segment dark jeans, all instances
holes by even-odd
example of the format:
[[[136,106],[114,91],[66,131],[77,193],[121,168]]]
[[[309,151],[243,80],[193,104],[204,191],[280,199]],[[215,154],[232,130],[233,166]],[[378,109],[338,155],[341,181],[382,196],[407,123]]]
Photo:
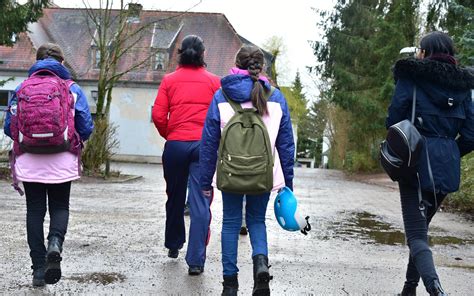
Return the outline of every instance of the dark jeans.
[[[407,268],[406,279],[406,286],[416,287],[421,276],[426,289],[429,290],[433,287],[433,281],[438,278],[434,264],[432,253],[429,247],[428,240],[428,231],[429,225],[433,217],[446,196],[438,194],[435,196],[433,192],[422,192],[423,200],[426,201],[425,218],[419,209],[419,203],[417,187],[407,183],[400,182],[399,185],[403,218],[407,243],[410,250],[409,260]],[[435,208],[435,197],[436,199],[438,208]]]
[[[48,239],[54,236],[58,237],[62,244],[67,230],[69,215],[69,203],[71,182],[67,182],[59,184],[47,184],[41,183],[23,182],[26,197],[27,211],[27,238],[30,251],[30,255],[34,270],[45,265],[46,248],[44,242],[44,233],[43,228],[44,220],[47,209],[46,201],[48,201],[48,205],[50,220]]]
[[[189,240],[187,248],[186,261],[189,266],[204,266],[206,258],[206,247],[208,243],[210,233],[209,228],[211,218],[210,205],[213,199],[204,197],[200,188],[199,179],[199,153],[200,141],[166,141],[165,148],[163,154],[163,163],[164,175],[166,182],[166,192],[168,197],[166,205],[165,247],[169,249],[181,249],[186,240],[185,235],[184,208],[186,197],[186,192],[189,184],[188,200],[190,211],[190,219]]]

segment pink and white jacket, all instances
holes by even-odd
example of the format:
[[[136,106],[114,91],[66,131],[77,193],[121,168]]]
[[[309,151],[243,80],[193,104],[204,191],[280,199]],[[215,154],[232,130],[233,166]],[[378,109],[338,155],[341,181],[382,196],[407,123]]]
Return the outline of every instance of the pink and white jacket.
[[[277,190],[287,185],[292,190],[293,182],[293,177],[294,155],[295,147],[289,109],[283,94],[277,88],[267,101],[268,114],[264,115],[263,119],[268,131],[272,147],[275,153],[274,176],[274,183],[273,190]],[[208,111],[202,137],[200,149],[201,189],[208,190],[212,188],[212,181],[216,169],[217,155],[222,130],[235,113],[223,94],[222,90],[218,90],[215,94]],[[228,96],[237,102],[240,102],[243,108],[247,108],[252,107],[250,96],[253,87],[253,83],[247,71],[233,68],[230,75],[224,77],[221,81],[222,88]],[[267,78],[261,77],[258,81],[266,88],[270,88]]]

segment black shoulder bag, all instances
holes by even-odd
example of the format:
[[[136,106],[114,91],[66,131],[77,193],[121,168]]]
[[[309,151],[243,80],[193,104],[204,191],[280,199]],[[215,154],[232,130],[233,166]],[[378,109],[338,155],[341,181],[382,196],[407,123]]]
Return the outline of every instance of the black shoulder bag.
[[[389,127],[386,138],[380,145],[380,156],[381,164],[385,171],[393,181],[399,181],[404,177],[408,177],[416,174],[418,186],[419,209],[424,217],[425,201],[423,201],[419,175],[416,169],[424,143],[424,138],[417,129],[414,124],[415,120],[416,98],[416,86],[414,86],[413,94],[412,113],[411,120],[406,119]],[[433,192],[435,195],[435,204],[436,202],[436,191],[426,142],[425,144],[429,176],[433,186]],[[435,208],[438,208],[436,203]]]
[[[416,169],[420,156],[421,150],[423,147],[423,138],[417,129],[414,124],[415,119],[416,99],[416,87],[415,85],[413,92],[412,115],[410,120],[406,119],[395,124],[389,127],[386,138],[380,145],[380,154],[381,164],[385,171],[393,181],[399,181],[401,178],[409,176],[416,173]]]

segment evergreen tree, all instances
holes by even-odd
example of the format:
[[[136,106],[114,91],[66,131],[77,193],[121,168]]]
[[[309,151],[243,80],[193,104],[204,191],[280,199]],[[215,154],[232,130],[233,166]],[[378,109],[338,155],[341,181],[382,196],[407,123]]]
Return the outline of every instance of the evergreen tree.
[[[474,66],[474,0],[455,0],[453,1],[433,1],[431,9],[445,10],[445,14],[441,14],[439,22],[441,28],[447,30],[449,34],[454,40],[456,46],[457,58],[462,66]],[[458,208],[470,212],[474,212],[474,155],[472,153],[462,158],[462,171],[460,190],[449,199],[449,203]],[[439,29],[434,26],[433,29]]]
[[[474,66],[474,0],[455,0],[450,2],[446,17],[442,23],[442,25],[454,39],[458,53],[457,57],[462,65],[467,65]]]
[[[0,29],[0,45],[12,46],[14,43],[14,36],[27,30],[28,23],[36,21],[42,14],[42,9],[50,4],[48,0],[30,0],[23,4],[19,4],[15,1],[9,0],[0,0]]]
[[[399,48],[412,45],[417,34],[417,8],[420,1],[396,0],[390,1],[374,0],[348,1],[338,0],[332,12],[322,12],[323,21],[319,25],[325,32],[325,40],[321,42],[315,42],[313,47],[315,56],[321,64],[313,69],[321,73],[322,78],[330,82],[328,93],[331,102],[338,106],[342,112],[347,112],[350,124],[346,135],[348,139],[345,158],[345,167],[350,170],[369,170],[378,168],[378,144],[385,134],[384,122],[387,108],[393,89],[393,81],[391,71],[391,67],[398,57]]]

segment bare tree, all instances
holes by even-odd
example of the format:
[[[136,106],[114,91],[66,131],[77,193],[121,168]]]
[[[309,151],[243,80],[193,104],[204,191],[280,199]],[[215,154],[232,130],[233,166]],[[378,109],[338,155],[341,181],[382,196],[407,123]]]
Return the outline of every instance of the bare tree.
[[[273,36],[268,38],[263,45],[263,48],[267,51],[272,54],[273,57],[271,65],[271,69],[272,79],[277,86],[278,84],[278,78],[282,78],[281,75],[288,72],[285,57],[287,49],[282,37],[277,36]]]
[[[85,15],[95,53],[96,67],[99,71],[97,90],[97,98],[96,125],[104,127],[108,130],[108,118],[112,101],[112,95],[115,85],[128,73],[150,67],[159,49],[149,45],[147,48],[140,47],[144,39],[152,34],[158,29],[163,29],[179,21],[180,17],[188,11],[168,17],[148,19],[140,19],[141,5],[134,3],[125,3],[121,0],[116,9],[113,0],[99,0],[99,8],[93,8],[88,1],[83,0]],[[98,143],[103,150],[101,155],[113,155],[108,151],[104,151],[112,146],[102,139],[96,139],[96,137],[103,137],[109,133],[102,131],[91,136],[89,147]],[[104,163],[100,161],[90,160],[86,157],[83,162],[87,170],[98,172]],[[109,175],[109,158],[106,158],[106,175]],[[85,153],[85,155],[93,156],[93,153]],[[191,9],[202,2],[198,1]]]

